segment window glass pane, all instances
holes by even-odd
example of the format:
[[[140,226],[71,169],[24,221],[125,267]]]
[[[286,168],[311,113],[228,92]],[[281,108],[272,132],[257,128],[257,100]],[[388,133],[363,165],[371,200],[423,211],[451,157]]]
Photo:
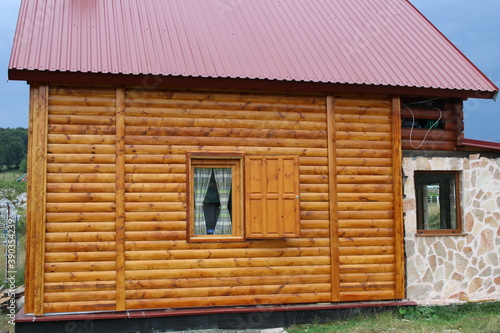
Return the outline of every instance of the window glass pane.
[[[424,207],[424,218],[425,220],[424,225],[425,229],[432,230],[441,229],[441,212],[439,196],[440,191],[439,184],[430,184],[428,185],[424,185],[423,191],[425,200]]]
[[[195,218],[194,222],[195,226],[194,231],[194,235],[232,235],[232,168],[210,168],[196,167],[194,170],[194,212]]]

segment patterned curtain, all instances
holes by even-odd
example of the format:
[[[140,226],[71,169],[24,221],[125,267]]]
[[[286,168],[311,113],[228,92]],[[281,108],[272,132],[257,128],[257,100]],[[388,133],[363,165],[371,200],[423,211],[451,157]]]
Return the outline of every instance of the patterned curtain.
[[[231,192],[232,182],[232,170],[229,168],[214,168],[214,173],[221,206],[220,211],[215,228],[214,234],[219,235],[228,235],[232,234],[232,226],[230,213],[228,209],[228,203]]]
[[[208,188],[213,168],[194,168],[194,197],[195,201],[194,214],[194,235],[207,235],[206,225],[203,202],[207,193]]]

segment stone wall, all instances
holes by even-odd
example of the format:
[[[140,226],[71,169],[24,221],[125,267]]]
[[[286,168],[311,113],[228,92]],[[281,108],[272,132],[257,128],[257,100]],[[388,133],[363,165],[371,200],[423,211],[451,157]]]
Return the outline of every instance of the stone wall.
[[[445,304],[466,301],[500,300],[500,158],[485,158],[476,153],[467,157],[404,157],[403,164],[405,245],[406,257],[406,281],[407,291],[406,298],[422,304]],[[444,171],[461,170],[461,221],[462,229],[465,235],[455,236],[416,236],[417,224],[414,179],[414,172],[423,170]]]

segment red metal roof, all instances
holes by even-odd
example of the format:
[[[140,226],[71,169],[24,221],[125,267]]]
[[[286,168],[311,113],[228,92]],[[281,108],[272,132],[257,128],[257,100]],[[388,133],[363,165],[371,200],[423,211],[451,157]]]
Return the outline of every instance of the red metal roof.
[[[482,140],[467,139],[463,138],[465,139],[462,139],[462,145],[468,147],[475,147],[493,150],[497,150],[500,151],[500,144],[499,142],[481,141]]]
[[[321,0],[76,0],[69,1],[50,0],[22,0],[21,8],[9,68],[10,79],[31,80],[30,73],[37,71],[126,74],[221,78],[243,78],[345,84],[386,86],[468,91],[471,97],[491,98],[498,88],[486,77],[406,0],[355,0],[343,1]]]

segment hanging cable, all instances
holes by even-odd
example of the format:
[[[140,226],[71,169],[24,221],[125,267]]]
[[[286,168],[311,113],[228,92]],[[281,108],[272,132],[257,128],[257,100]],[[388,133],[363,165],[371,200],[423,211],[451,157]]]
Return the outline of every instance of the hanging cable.
[[[440,112],[440,116],[439,117],[433,125],[429,128],[420,144],[417,146],[414,145],[412,139],[413,130],[415,126],[415,116],[411,109],[407,106],[408,105],[403,104],[406,109],[412,114],[412,126],[410,132],[410,144],[414,149],[418,149],[424,144],[427,137],[431,129],[438,124],[442,117],[442,112],[439,108],[435,107],[433,108]]]

